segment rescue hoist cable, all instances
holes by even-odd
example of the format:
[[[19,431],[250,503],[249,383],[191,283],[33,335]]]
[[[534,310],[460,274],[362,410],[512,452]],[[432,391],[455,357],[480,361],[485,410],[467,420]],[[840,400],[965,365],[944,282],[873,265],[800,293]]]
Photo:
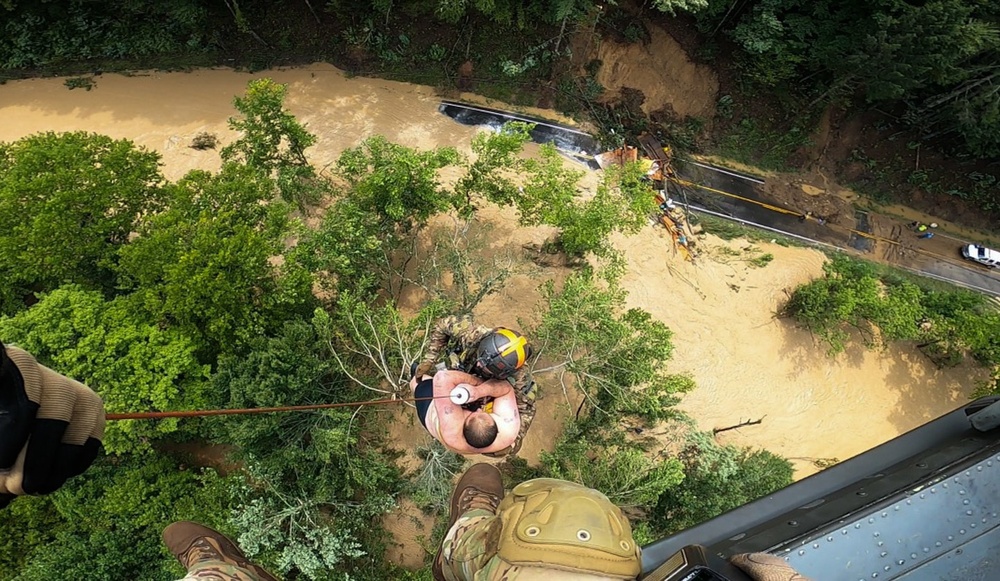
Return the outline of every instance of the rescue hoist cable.
[[[380,405],[392,403],[404,403],[447,398],[451,396],[432,396],[434,397],[411,398],[389,398],[366,401],[273,407],[231,409],[194,410],[114,413],[105,414],[108,421],[174,418],[201,417],[231,415],[243,415],[271,413],[318,410],[369,405]]]

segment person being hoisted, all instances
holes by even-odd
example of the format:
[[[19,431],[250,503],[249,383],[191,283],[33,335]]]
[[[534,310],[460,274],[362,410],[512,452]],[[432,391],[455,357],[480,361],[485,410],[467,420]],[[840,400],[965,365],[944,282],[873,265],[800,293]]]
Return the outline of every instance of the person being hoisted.
[[[416,398],[436,397],[417,402],[418,416],[433,436],[454,451],[465,454],[479,453],[494,456],[503,456],[517,452],[534,416],[536,391],[526,366],[533,352],[525,337],[515,331],[505,328],[490,328],[474,324],[469,317],[448,316],[438,321],[431,335],[428,348],[422,360],[414,365],[411,386]]]

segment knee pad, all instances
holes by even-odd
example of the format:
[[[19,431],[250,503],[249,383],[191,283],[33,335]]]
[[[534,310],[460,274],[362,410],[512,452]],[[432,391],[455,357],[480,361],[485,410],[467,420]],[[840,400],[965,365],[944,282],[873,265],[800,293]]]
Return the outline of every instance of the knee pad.
[[[641,572],[640,550],[633,539],[630,524],[619,508],[600,492],[566,481],[551,479],[534,479],[518,485],[504,498],[497,510],[503,524],[498,551],[501,560],[514,565],[539,567],[628,579],[636,578]]]

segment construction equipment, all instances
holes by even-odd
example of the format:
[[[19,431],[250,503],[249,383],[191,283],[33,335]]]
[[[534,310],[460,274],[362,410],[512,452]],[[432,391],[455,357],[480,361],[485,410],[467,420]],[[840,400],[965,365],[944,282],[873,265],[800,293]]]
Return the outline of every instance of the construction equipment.
[[[671,236],[674,248],[685,261],[693,261],[696,255],[693,234],[683,208],[674,203],[672,199],[665,197],[665,190],[660,190],[656,197],[660,211],[658,222],[663,225]]]
[[[696,255],[693,234],[683,208],[676,204],[667,194],[667,185],[677,178],[671,163],[671,153],[669,148],[662,146],[652,135],[644,134],[638,139],[647,157],[640,157],[637,148],[628,145],[594,156],[601,169],[636,162],[643,164],[647,177],[654,187],[656,199],[660,211],[655,217],[655,221],[663,225],[671,236],[674,251],[687,261],[693,261]]]

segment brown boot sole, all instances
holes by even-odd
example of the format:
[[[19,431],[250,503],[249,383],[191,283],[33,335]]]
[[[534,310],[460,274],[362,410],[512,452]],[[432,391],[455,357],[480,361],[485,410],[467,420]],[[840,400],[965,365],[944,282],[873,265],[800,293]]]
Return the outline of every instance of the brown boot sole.
[[[504,493],[501,473],[494,465],[485,463],[481,463],[472,466],[460,478],[452,495],[450,505],[450,516],[448,526],[448,531],[455,524],[460,516],[460,509],[459,505],[462,494],[466,488],[473,487],[493,495],[502,500]]]

